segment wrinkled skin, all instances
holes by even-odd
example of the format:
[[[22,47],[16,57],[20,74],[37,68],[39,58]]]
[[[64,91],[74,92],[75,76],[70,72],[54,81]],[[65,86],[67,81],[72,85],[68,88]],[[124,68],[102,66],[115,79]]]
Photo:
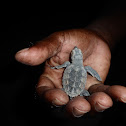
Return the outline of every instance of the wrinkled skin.
[[[82,29],[71,29],[73,30],[68,30],[54,33],[45,39],[37,43],[33,46],[29,48],[21,50],[22,51],[17,52],[15,58],[16,56],[17,61],[29,65],[38,65],[44,62],[46,62],[44,71],[40,77],[37,87],[37,91],[40,96],[42,95],[46,101],[52,104],[57,106],[61,106],[66,104],[66,109],[68,114],[77,117],[79,117],[90,111],[94,111],[101,112],[110,107],[114,104],[113,103],[112,99],[118,100],[125,103],[126,101],[126,87],[120,86],[118,85],[114,86],[104,85],[104,82],[108,73],[110,65],[111,55],[110,50],[108,46],[105,41],[100,38],[97,34],[88,30]],[[102,79],[102,84],[94,78],[89,75],[88,76],[86,85],[86,89],[90,92],[91,96],[89,96],[86,100],[84,97],[80,96],[76,97],[69,101],[69,97],[59,88],[62,88],[62,84],[61,82],[64,69],[51,69],[50,66],[54,66],[63,64],[64,62],[69,60],[70,58],[70,53],[75,46],[76,46],[81,49],[83,54],[84,60],[83,64],[91,66],[92,68],[96,70]]]

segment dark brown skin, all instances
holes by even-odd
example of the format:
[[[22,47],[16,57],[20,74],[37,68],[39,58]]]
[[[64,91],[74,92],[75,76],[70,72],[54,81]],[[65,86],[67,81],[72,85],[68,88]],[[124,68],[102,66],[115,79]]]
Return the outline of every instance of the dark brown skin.
[[[64,31],[56,32],[51,35],[45,39],[37,43],[33,46],[29,48],[21,50],[22,51],[17,52],[15,56],[17,61],[25,64],[35,66],[33,65],[38,65],[46,61],[45,69],[40,78],[36,89],[39,95],[43,95],[45,100],[53,105],[59,106],[66,105],[67,114],[77,117],[81,116],[88,112],[93,111],[102,112],[108,108],[112,107],[113,103],[112,99],[114,99],[124,103],[126,103],[126,87],[118,85],[111,86],[107,85],[103,85],[109,71],[111,58],[111,53],[110,48],[112,49],[115,44],[116,46],[115,40],[119,39],[124,32],[123,28],[126,27],[126,22],[125,27],[121,24],[119,28],[119,26],[117,31],[116,27],[119,21],[114,20],[113,24],[111,19],[115,19],[116,15],[99,19],[84,29],[73,29]],[[53,66],[60,65],[69,60],[70,56],[70,53],[75,46],[81,49],[83,54],[84,60],[83,64],[91,66],[92,68],[96,70],[102,79],[102,84],[94,78],[92,76],[88,75],[86,86],[86,89],[90,91],[91,96],[86,99],[81,96],[76,97],[71,100],[69,98],[60,88],[62,88],[62,77],[64,69],[60,69],[58,70],[49,68],[49,66]],[[109,29],[111,25],[113,29]],[[121,22],[122,18],[119,18]]]
[[[41,41],[32,47],[17,52],[16,57],[17,61],[18,61],[25,64],[32,65],[37,65],[42,63],[46,61],[45,69],[43,74],[40,77],[37,87],[37,91],[39,95],[43,94],[45,99],[51,104],[59,106],[67,104],[66,109],[69,114],[72,114],[77,117],[81,116],[86,113],[92,110],[95,111],[93,110],[100,112],[105,110],[113,105],[112,98],[118,99],[118,100],[122,102],[126,102],[126,88],[121,86],[107,86],[103,84],[97,84],[100,83],[94,78],[89,75],[88,78],[86,85],[86,89],[91,93],[91,95],[87,100],[80,96],[73,98],[70,102],[68,97],[65,92],[59,89],[63,87],[61,82],[63,71],[64,69],[55,70],[51,69],[48,65],[54,66],[59,65],[69,60],[71,50],[76,46],[82,50],[84,58],[84,65],[88,65],[95,69],[103,80],[102,83],[104,83],[105,80],[109,70],[111,57],[110,49],[109,48],[105,41],[104,41],[95,33],[88,30],[80,29],[72,29],[74,30],[69,30],[55,33],[50,36],[46,39]]]

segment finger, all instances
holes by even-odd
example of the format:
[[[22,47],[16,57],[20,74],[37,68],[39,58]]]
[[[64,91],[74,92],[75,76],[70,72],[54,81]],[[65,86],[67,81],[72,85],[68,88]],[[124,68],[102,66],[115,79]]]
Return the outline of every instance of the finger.
[[[76,97],[71,100],[70,101],[67,105],[66,108],[67,111],[70,116],[79,117],[83,116],[84,114],[90,111],[91,107],[88,101],[81,96],[77,96],[79,97]]]
[[[44,98],[47,102],[56,106],[58,106],[65,105],[69,100],[69,99],[65,92],[64,92],[60,89],[56,89],[53,82],[47,77],[46,77],[42,75],[43,76],[41,76],[36,89],[38,94],[42,97],[44,97]]]
[[[114,86],[109,86],[111,87],[107,88],[106,93],[108,94],[115,99],[115,100],[120,101],[124,103],[126,103],[126,87],[118,85],[112,85]]]
[[[41,96],[43,96],[44,92],[50,89],[54,89],[54,87],[55,89],[54,84],[48,77],[41,75],[38,82],[36,89],[37,93]]]
[[[93,111],[102,112],[107,109],[111,107],[113,104],[112,99],[109,97],[111,96],[109,96],[103,92],[98,92],[94,93],[90,96],[89,96],[88,100],[91,105]]]
[[[59,50],[58,50],[61,44],[61,37],[60,39],[56,33],[54,34],[53,34],[47,38],[41,41],[40,41],[33,46],[29,48],[26,48],[17,52],[15,56],[16,60],[22,63],[30,65],[38,65],[42,63],[47,59],[56,54]]]
[[[89,92],[92,94],[96,92],[106,92],[106,91],[110,86],[109,85],[99,84],[94,84],[96,85],[92,85],[89,89]]]
[[[69,99],[65,92],[60,89],[55,89],[57,88],[48,90],[44,93],[44,97],[47,102],[55,106],[60,106],[64,105],[68,103]]]
[[[126,87],[118,85],[108,86],[110,85],[99,84],[95,84],[97,85],[94,85],[89,88],[89,92],[91,93],[100,92],[105,92],[106,93],[114,99],[118,101],[120,101],[124,103],[126,103]]]

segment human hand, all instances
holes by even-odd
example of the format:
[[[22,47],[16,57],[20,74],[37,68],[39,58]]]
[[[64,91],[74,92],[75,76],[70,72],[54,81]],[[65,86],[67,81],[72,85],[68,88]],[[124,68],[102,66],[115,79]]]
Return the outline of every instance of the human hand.
[[[110,65],[111,55],[109,48],[105,41],[101,38],[94,32],[88,31],[90,30],[80,29],[71,29],[73,30],[68,30],[54,33],[45,39],[37,43],[33,46],[29,48],[24,49],[16,53],[15,57],[16,57],[17,61],[29,65],[38,65],[44,62],[45,62],[45,67],[44,71],[40,77],[37,87],[37,91],[40,96],[41,96],[42,94],[46,101],[52,104],[57,106],[61,106],[66,104],[66,109],[69,114],[75,116],[75,117],[79,117],[90,111],[95,111],[100,112],[105,110],[113,105],[112,99],[118,100],[125,103],[126,101],[126,88],[122,86],[117,85],[113,86],[105,85],[103,84],[105,80],[109,70]],[[101,83],[100,85],[98,80],[89,75],[88,76],[86,86],[85,88],[89,91],[91,95],[86,99],[84,97],[80,96],[76,97],[71,100],[69,100],[69,98],[66,93],[61,90],[62,86],[62,77],[64,69],[52,69],[48,66],[55,66],[63,64],[64,62],[69,60],[70,56],[70,53],[75,46],[76,46],[81,49],[83,54],[84,60],[83,64],[91,66],[94,70],[96,70],[102,79],[102,85]]]

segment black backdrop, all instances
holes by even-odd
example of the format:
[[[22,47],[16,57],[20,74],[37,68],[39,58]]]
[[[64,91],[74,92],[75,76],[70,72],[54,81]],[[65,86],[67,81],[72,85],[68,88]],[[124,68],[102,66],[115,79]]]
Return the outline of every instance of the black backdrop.
[[[73,126],[79,125],[98,126],[112,125],[119,126],[124,126],[126,117],[126,105],[119,102],[116,102],[113,107],[102,113],[100,113],[94,116],[85,116],[81,118],[72,120],[69,119],[64,116],[63,112],[56,112],[49,106],[39,99],[35,92],[35,87],[40,74],[41,74],[43,68],[43,64],[38,66],[33,67],[29,66],[26,66],[15,61],[14,56],[17,51],[23,48],[31,46],[36,42],[44,38],[50,34],[56,31],[68,29],[73,28],[80,28],[85,26],[89,24],[93,20],[103,13],[100,13],[105,9],[108,3],[101,3],[99,6],[98,2],[94,2],[91,6],[89,3],[84,5],[84,7],[79,13],[76,8],[72,11],[60,12],[57,9],[57,12],[52,12],[51,10],[45,11],[41,10],[39,14],[32,11],[22,12],[22,8],[18,13],[16,10],[12,11],[11,9],[1,15],[1,43],[0,56],[1,60],[0,65],[0,77],[1,75],[0,84],[0,116],[1,114],[0,123],[3,125],[21,126],[38,125],[53,125],[68,126],[66,125]],[[124,38],[113,51],[112,56],[112,62],[110,71],[106,81],[106,83],[111,85],[115,84],[119,84],[125,86],[126,86],[125,70],[126,70],[125,64],[126,64],[125,48],[124,44],[126,39]]]

